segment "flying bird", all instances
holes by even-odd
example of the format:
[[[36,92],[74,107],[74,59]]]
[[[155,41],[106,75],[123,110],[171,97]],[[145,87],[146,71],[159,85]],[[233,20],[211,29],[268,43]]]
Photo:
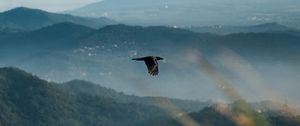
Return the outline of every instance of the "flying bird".
[[[157,75],[159,73],[158,66],[158,62],[156,61],[161,60],[163,60],[163,58],[156,56],[146,56],[148,57],[134,58],[132,60],[140,61],[144,61],[148,69],[148,73],[153,76]]]

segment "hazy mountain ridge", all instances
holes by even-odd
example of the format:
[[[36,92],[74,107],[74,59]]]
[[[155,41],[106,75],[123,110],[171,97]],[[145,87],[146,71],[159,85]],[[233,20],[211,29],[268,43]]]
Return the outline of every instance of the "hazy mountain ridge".
[[[39,29],[46,26],[52,25],[58,23],[66,22],[70,22],[83,25],[94,28],[99,28],[105,26],[105,25],[114,24],[115,22],[106,18],[87,18],[74,16],[66,14],[62,14],[52,13],[41,10],[22,7],[19,7],[14,9],[3,12],[0,13],[0,27],[13,28],[13,29],[26,30],[34,30]]]
[[[259,69],[264,72],[266,68],[260,68],[261,64],[267,64],[276,61],[279,65],[286,64],[294,70],[298,69],[297,65],[299,50],[299,33],[295,31],[281,32],[253,33],[239,33],[227,35],[217,35],[206,33],[197,33],[183,29],[159,26],[151,27],[147,27],[120,25],[115,25],[107,26],[97,30],[71,23],[60,23],[35,31],[12,35],[0,38],[1,44],[0,56],[2,60],[0,65],[5,66],[16,66],[39,75],[42,79],[61,81],[66,81],[74,79],[80,79],[89,80],[117,90],[139,95],[137,88],[143,88],[144,84],[139,85],[140,81],[139,78],[145,78],[146,70],[142,63],[136,64],[129,59],[133,57],[147,55],[160,55],[167,58],[167,65],[162,64],[162,75],[171,77],[176,76],[192,79],[193,75],[176,72],[179,71],[195,71],[194,66],[189,65],[189,60],[186,53],[192,49],[200,50],[209,61],[217,65],[215,61],[219,59],[220,53],[226,48],[232,50]],[[142,83],[148,83],[152,86],[158,86],[155,90],[161,86],[170,86],[176,83],[186,83],[181,80],[167,81],[163,85],[153,80]],[[177,60],[183,64],[178,66]],[[195,80],[192,84],[200,82]],[[129,75],[127,71],[131,71]],[[121,85],[119,83],[126,83]]]
[[[250,123],[256,125],[280,126],[284,125],[287,126],[296,126],[300,125],[300,116],[290,115],[278,114],[280,115],[271,115],[271,114],[267,116],[262,113],[258,112],[255,110],[244,110],[244,108],[238,108],[241,107],[245,107],[243,106],[235,106],[237,107],[225,108],[225,114],[223,110],[219,110],[223,108],[211,107],[207,107],[202,110],[198,112],[194,112],[189,114],[190,117],[196,120],[199,124],[203,125],[220,126],[220,125],[225,126],[238,126],[242,124],[243,126],[243,124],[247,125],[247,122],[243,122],[240,120],[236,120],[235,114],[239,114],[241,115],[245,114],[247,119],[247,115],[249,120],[250,117]],[[173,120],[173,122],[168,125],[179,126],[181,125],[177,122]],[[269,111],[267,112],[271,113],[273,112]],[[233,103],[233,105],[238,103],[236,103]],[[251,113],[250,115],[248,114]]]
[[[184,1],[180,0],[157,0],[150,2],[146,0],[128,0],[124,1],[114,0],[106,0],[94,3],[93,3],[77,9],[66,11],[66,13],[70,13],[76,15],[82,15],[95,17],[104,16],[127,24],[140,25],[157,25],[180,26],[197,26],[220,25],[252,25],[271,22],[279,22],[282,24],[299,28],[299,12],[298,8],[300,3],[294,0],[288,0],[284,1],[278,0],[266,0],[262,1],[258,0],[247,1],[231,0],[225,0],[221,1],[217,0],[212,0],[208,1],[204,0],[188,0]]]
[[[64,22],[62,23],[54,24],[37,30],[31,31],[12,33],[8,35],[3,35],[2,41],[1,44],[16,48],[20,48],[18,49],[23,50],[29,48],[33,51],[39,51],[43,50],[46,52],[50,50],[51,49],[58,51],[69,51],[71,47],[72,48],[78,47],[77,42],[78,41],[88,35],[94,31],[94,29],[84,26],[68,22]]]
[[[182,29],[167,27],[142,27],[134,26],[134,27],[122,25],[115,25],[111,26],[108,26],[98,30],[95,33],[83,40],[81,45],[93,46],[97,45],[102,46],[101,44],[113,44],[111,42],[120,46],[124,45],[122,49],[127,48],[126,42],[130,42],[134,43],[133,45],[140,48],[134,48],[137,50],[147,48],[148,50],[165,51],[163,47],[175,44],[173,48],[167,51],[174,51],[179,48],[193,47],[198,48],[205,52],[206,51],[211,51],[207,53],[216,52],[218,50],[207,50],[213,48],[218,49],[221,45],[235,50],[240,54],[246,53],[254,55],[253,53],[262,53],[265,55],[271,55],[275,56],[278,53],[284,53],[279,55],[285,55],[283,50],[296,51],[292,53],[288,52],[291,56],[298,53],[297,48],[299,46],[298,42],[299,36],[298,37],[299,32],[295,31],[294,32],[286,31],[254,33],[238,33],[226,35],[217,35],[206,33],[197,33]],[[269,46],[276,47],[274,48],[269,48]]]
[[[272,23],[268,23],[256,25],[250,26],[225,26],[219,25],[211,26],[195,27],[187,28],[185,29],[189,29],[189,30],[201,33],[212,33],[224,35],[228,34],[239,33],[255,33],[272,32],[280,32],[293,31],[298,29],[296,29],[290,28],[286,26],[274,22]]]
[[[222,125],[223,126],[231,126],[250,125],[273,126],[279,126],[283,125],[288,126],[296,126],[300,125],[300,115],[296,113],[296,115],[282,109],[289,109],[291,108],[280,107],[276,109],[272,108],[275,106],[281,106],[281,104],[276,102],[268,101],[264,101],[256,103],[250,103],[243,100],[239,100],[230,104],[220,103],[215,103],[211,106],[209,106],[197,112],[192,112],[185,116],[180,116],[176,118],[171,121],[169,121],[168,125],[177,126],[183,125],[177,121],[182,119],[188,117],[194,120],[197,124],[201,125],[218,126]],[[258,108],[256,106],[264,106],[264,109]]]

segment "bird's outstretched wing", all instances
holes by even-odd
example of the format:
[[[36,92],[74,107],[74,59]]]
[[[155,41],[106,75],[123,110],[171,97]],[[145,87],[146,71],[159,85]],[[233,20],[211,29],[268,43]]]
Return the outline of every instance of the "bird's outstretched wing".
[[[145,63],[148,69],[148,72],[149,74],[154,76],[158,74],[159,72],[158,67],[158,63],[156,61],[152,60],[145,60]]]
[[[145,59],[145,57],[141,57],[143,58],[132,58],[132,60],[140,61],[144,61]]]

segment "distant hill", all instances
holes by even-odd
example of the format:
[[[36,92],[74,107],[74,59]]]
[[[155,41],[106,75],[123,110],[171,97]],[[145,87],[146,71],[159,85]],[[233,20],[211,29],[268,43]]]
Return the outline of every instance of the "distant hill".
[[[258,111],[250,106],[247,106],[251,104],[249,103],[240,103],[240,101],[236,102],[235,102],[229,106],[225,104],[215,104],[214,106],[210,106],[205,108],[198,112],[193,112],[187,115],[189,117],[195,120],[199,125],[220,126],[220,125],[225,126],[230,126],[251,125],[273,126],[279,126],[283,125],[288,126],[299,126],[300,124],[300,116],[298,115],[274,114],[276,115],[269,114],[271,115],[267,115],[264,113],[272,113],[272,111]],[[172,121],[168,121],[170,122],[165,126],[180,126],[181,124],[176,121],[182,119],[187,116],[183,116],[177,118]]]
[[[299,40],[299,31],[281,31],[276,32],[268,31],[270,32],[244,33],[239,33],[224,35],[218,35],[207,33],[197,33],[184,29],[168,27],[158,26],[142,27],[138,26],[116,25],[112,25],[99,29],[89,36],[81,41],[81,45],[94,46],[103,46],[107,47],[111,42],[122,47],[117,50],[129,50],[133,46],[129,46],[129,42],[133,43],[135,49],[143,52],[150,50],[159,54],[162,53],[168,54],[168,52],[184,53],[176,50],[181,49],[196,48],[201,50],[205,54],[214,54],[219,51],[221,46],[227,47],[231,49],[239,54],[243,57],[254,56],[257,58],[265,56],[272,59],[275,58],[283,58],[282,55],[286,55],[285,58],[290,57],[297,57],[293,54],[297,54],[299,53],[296,48],[300,46],[297,41]],[[168,48],[168,50],[164,49]]]
[[[9,28],[4,27],[0,27],[0,39],[2,37],[6,37],[12,34],[13,34],[21,32],[20,30]]]
[[[0,27],[0,34],[11,33],[19,32],[19,30],[5,27]]]
[[[16,51],[16,52],[29,49],[30,50],[32,50],[27,53],[28,54],[36,53],[42,50],[46,51],[46,52],[52,49],[56,50],[67,51],[71,49],[79,47],[78,42],[82,37],[87,35],[94,31],[95,30],[91,28],[86,26],[76,24],[68,22],[64,22],[62,23],[54,24],[37,30],[28,32],[24,32],[6,33],[8,35],[2,34],[2,36],[3,36],[1,44],[6,45],[10,47],[14,48],[17,50],[12,50],[8,48],[5,48],[11,51]]]
[[[211,33],[224,35],[225,34],[242,33],[252,33],[269,32],[278,32],[295,30],[295,29],[287,27],[288,26],[281,25],[277,23],[267,23],[263,24],[250,26],[224,26],[220,25],[210,26],[196,27],[186,28],[188,29],[196,32],[203,33]]]
[[[147,0],[102,0],[102,1],[93,3],[73,10],[65,11],[68,13],[75,15],[80,15],[94,17],[104,16],[127,24],[136,25],[154,25],[181,26],[200,26],[223,25],[253,25],[271,22],[279,22],[282,24],[292,27],[299,28],[299,10],[296,8],[300,6],[300,2],[293,0],[287,0],[284,2],[280,0],[263,0],[265,1],[257,0],[248,1],[234,0],[212,0],[208,1],[204,0],[184,0],[186,1],[178,0],[153,0],[150,2]]]
[[[221,64],[224,48],[229,49],[257,69],[257,71],[263,75],[265,79],[271,82],[269,86],[277,85],[279,90],[285,93],[282,83],[286,81],[291,82],[284,85],[290,85],[289,87],[296,85],[299,66],[297,65],[299,62],[300,34],[296,31],[268,32],[258,33],[240,33],[225,35],[216,35],[208,33],[197,33],[184,29],[159,26],[143,27],[139,26],[117,25],[106,26],[97,30],[84,26],[71,23],[58,23],[35,31],[20,33],[14,33],[7,36],[0,37],[0,50],[1,66],[16,66],[38,75],[43,79],[63,82],[75,79],[88,80],[119,91],[137,95],[166,96],[176,98],[189,98],[192,94],[195,98],[212,94],[205,90],[210,87],[210,82],[205,81],[203,73],[191,61],[187,55],[193,50],[198,50],[221,72],[232,71]],[[146,69],[143,63],[132,62],[130,58],[146,55],[159,55],[167,58],[165,62],[160,63],[161,74],[160,79],[148,78]],[[276,78],[272,77],[279,69],[288,73]],[[207,86],[197,87],[206,89],[202,92],[198,92],[197,88],[188,88],[203,84]],[[225,73],[234,80],[241,78],[232,72],[231,74]],[[235,84],[243,88],[238,80]],[[179,87],[173,90],[174,85]],[[287,81],[286,78],[291,78],[292,80]],[[275,63],[276,61],[276,65],[267,65]],[[297,95],[293,95],[296,100]],[[167,78],[175,78],[170,80]]]
[[[17,7],[19,8],[14,8],[14,9],[3,12],[0,13],[0,27],[13,28],[13,29],[26,30],[34,30],[47,26],[58,23],[66,22],[70,22],[83,25],[94,28],[99,28],[104,26],[107,25],[115,23],[115,22],[109,19],[103,17],[99,18],[88,18],[73,16],[66,14],[59,14],[47,12],[42,10],[34,9],[23,7]]]

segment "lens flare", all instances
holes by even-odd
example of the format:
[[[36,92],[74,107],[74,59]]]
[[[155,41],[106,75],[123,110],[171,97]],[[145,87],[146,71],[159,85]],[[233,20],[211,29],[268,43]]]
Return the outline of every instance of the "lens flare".
[[[262,116],[256,116],[258,115],[256,111],[252,109],[252,108],[238,93],[229,81],[226,80],[225,77],[216,70],[213,65],[210,64],[201,53],[197,50],[193,50],[188,54],[192,61],[198,66],[200,70],[204,73],[214,82],[215,86],[225,94],[231,102],[234,102],[230,112],[225,109],[215,109],[217,110],[221,110],[220,112],[229,117],[238,125],[241,126],[257,126],[259,125],[270,126],[270,124],[266,118]]]

